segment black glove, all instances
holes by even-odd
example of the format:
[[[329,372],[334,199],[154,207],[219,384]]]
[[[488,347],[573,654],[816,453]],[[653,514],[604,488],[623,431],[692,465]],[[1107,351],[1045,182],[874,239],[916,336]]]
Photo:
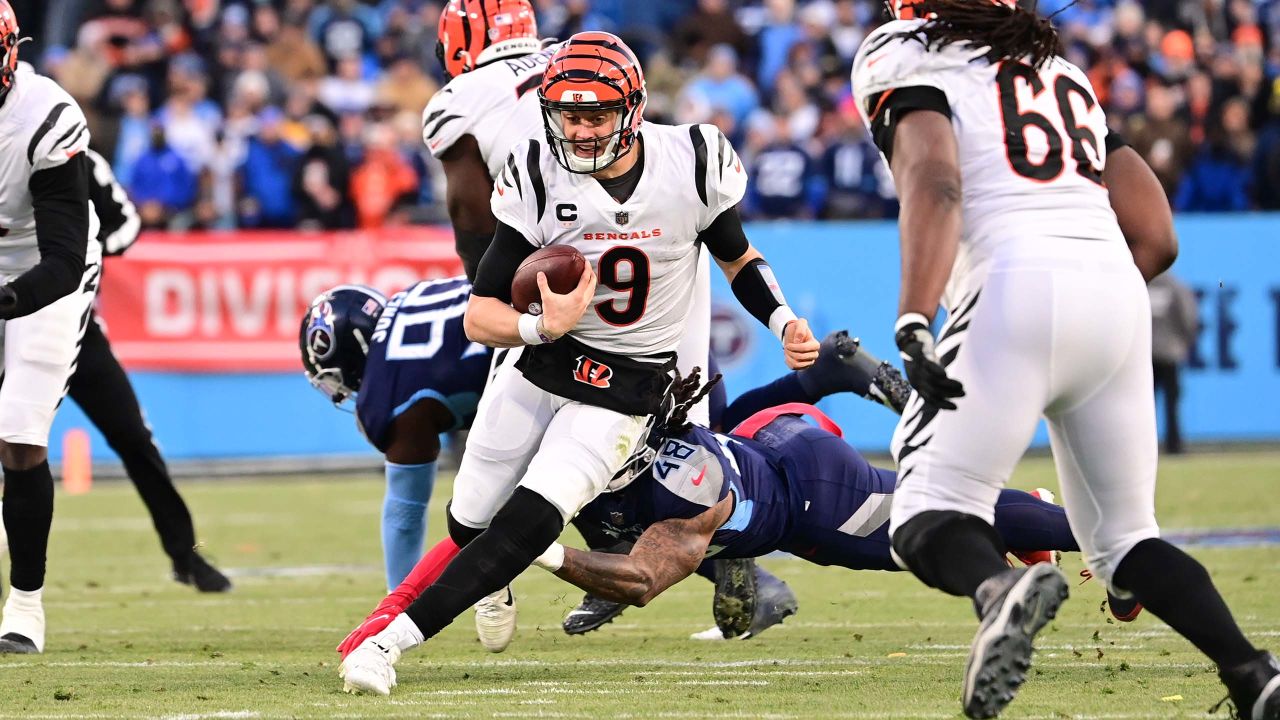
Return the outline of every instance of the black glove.
[[[947,376],[945,368],[941,365],[934,351],[934,339],[923,316],[915,313],[908,313],[898,319],[895,340],[903,360],[908,381],[918,394],[928,403],[942,409],[953,410],[957,407],[951,400],[965,395],[962,384]]]
[[[5,320],[12,319],[17,311],[18,301],[17,294],[10,284],[0,285],[0,320]]]

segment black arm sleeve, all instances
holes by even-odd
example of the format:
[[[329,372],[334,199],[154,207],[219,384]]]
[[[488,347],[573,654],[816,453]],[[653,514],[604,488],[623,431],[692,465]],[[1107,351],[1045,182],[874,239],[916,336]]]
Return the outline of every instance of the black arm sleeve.
[[[872,96],[870,102],[871,132],[875,143],[885,155],[886,160],[891,160],[894,134],[898,122],[915,110],[930,110],[941,113],[950,120],[952,116],[949,103],[944,92],[932,86],[912,86],[887,90]]]
[[[478,270],[482,259],[493,238],[493,234],[479,233],[455,230],[455,245],[456,251],[462,261],[465,275],[471,283],[475,283],[478,276]]]
[[[1131,146],[1129,142],[1120,134],[1114,131],[1108,131],[1107,135],[1104,142],[1106,152],[1108,155],[1122,148]]]
[[[84,153],[79,153],[63,165],[34,173],[29,183],[33,206],[40,260],[35,266],[9,283],[17,295],[17,305],[12,317],[28,315],[75,291],[78,287],[84,274],[89,229],[88,204],[89,168]]]
[[[497,298],[507,303],[511,303],[511,286],[517,269],[523,261],[537,250],[520,232],[499,221],[493,239],[479,264],[472,290],[472,295]]]
[[[136,241],[141,227],[136,208],[112,172],[105,159],[91,151],[85,151],[89,158],[88,195],[100,225],[98,235],[104,255],[120,255]]]
[[[724,262],[732,262],[742,257],[750,247],[744,232],[740,215],[735,205],[725,210],[706,228],[697,237],[697,241],[705,245],[715,258]]]

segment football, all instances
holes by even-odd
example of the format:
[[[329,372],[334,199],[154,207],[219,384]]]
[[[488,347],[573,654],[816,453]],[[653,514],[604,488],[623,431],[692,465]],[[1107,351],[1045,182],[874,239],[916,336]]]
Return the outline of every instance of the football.
[[[511,291],[513,308],[538,316],[542,312],[540,291],[537,282],[537,273],[544,272],[549,287],[552,291],[562,294],[572,291],[577,285],[586,267],[585,257],[576,248],[566,245],[552,245],[538,250],[524,260],[518,268],[513,279]]]

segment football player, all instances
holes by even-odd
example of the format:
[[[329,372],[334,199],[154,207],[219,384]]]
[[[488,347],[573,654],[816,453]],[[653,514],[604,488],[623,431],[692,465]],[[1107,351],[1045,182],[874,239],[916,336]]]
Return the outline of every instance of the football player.
[[[714,254],[744,308],[776,333],[789,368],[809,367],[818,356],[819,343],[786,303],[772,270],[746,239],[735,207],[745,190],[745,172],[727,140],[710,126],[641,126],[645,97],[642,72],[632,51],[614,35],[590,31],[574,35],[553,53],[539,90],[547,138],[518,142],[499,173],[492,202],[499,225],[479,268],[464,322],[468,337],[494,347],[523,347],[517,363],[501,365],[480,403],[462,461],[448,515],[450,534],[462,549],[434,583],[382,631],[347,656],[340,672],[349,691],[388,694],[395,683],[394,664],[402,652],[432,637],[467,606],[505,586],[559,535],[566,521],[610,484],[640,441],[669,381],[691,303],[701,246]],[[509,306],[511,287],[518,265],[538,248],[565,243],[585,254],[588,264],[577,286],[566,294],[553,293],[539,274],[542,315],[525,314]]]
[[[1034,636],[1055,614],[1068,593],[1062,573],[1047,563],[1013,571],[1004,562],[992,508],[1042,416],[1046,417],[1067,512],[1090,569],[1115,595],[1133,596],[1213,660],[1242,716],[1280,719],[1280,665],[1246,640],[1202,565],[1160,537],[1153,510],[1157,454],[1151,369],[1150,308],[1143,280],[1166,268],[1176,254],[1172,231],[1161,231],[1169,209],[1157,185],[1140,179],[1151,172],[1109,135],[1101,107],[1085,73],[1062,57],[1060,40],[1049,21],[1009,0],[900,0],[890,4],[895,18],[865,38],[851,71],[855,97],[894,177],[901,201],[902,283],[896,337],[914,393],[894,436],[900,483],[892,504],[890,530],[896,558],[929,586],[972,599],[981,622],[965,670],[962,699],[968,717],[993,718],[1009,703],[1027,675]],[[1129,222],[1149,210],[1156,231],[1147,236]],[[936,339],[929,329],[940,302],[948,313]]]
[[[421,282],[387,300],[368,286],[341,285],[322,293],[303,316],[299,337],[301,356],[308,380],[336,405],[354,397],[357,425],[370,442],[386,456],[388,476],[407,464],[435,464],[439,449],[438,433],[469,427],[486,378],[490,350],[467,340],[461,326],[469,290],[464,278]],[[794,385],[815,388],[820,394],[807,396],[815,401],[835,392],[850,391],[892,407],[905,401],[908,390],[904,380],[886,363],[878,362],[842,331],[825,339],[818,363],[778,379],[770,385]],[[439,574],[441,554],[454,545],[447,539],[414,566],[387,569],[403,580],[338,648],[344,656],[368,636],[377,633]],[[759,594],[764,600],[742,599],[759,607],[752,620],[755,635],[794,611],[794,599],[782,581],[757,568],[735,564],[732,576],[749,586],[736,592]],[[746,393],[712,415],[743,418],[757,411],[775,394],[756,390]],[[573,523],[594,547],[618,545],[619,540],[595,523],[580,523],[577,516]],[[478,632],[486,649],[503,649],[509,638],[490,635],[478,621]],[[741,610],[717,612],[718,624],[737,623]],[[708,574],[708,578],[724,583],[731,579]],[[720,588],[717,597],[727,597],[731,590]]]
[[[642,606],[690,573],[706,557],[751,558],[782,550],[819,565],[836,565],[855,570],[900,570],[891,556],[887,516],[896,485],[895,472],[874,467],[841,437],[841,429],[812,405],[792,404],[758,412],[726,436],[686,422],[685,410],[698,393],[698,376],[676,382],[664,417],[648,440],[657,456],[636,465],[637,479],[621,491],[603,495],[583,510],[584,519],[635,541],[628,556],[579,551],[554,544],[534,562],[561,578],[601,597]],[[1056,561],[1056,552],[1079,550],[1062,509],[1040,498],[1052,496],[1043,489],[1034,494],[1004,489],[995,508],[995,525],[1006,547],[1025,564]],[[804,415],[817,421],[817,428],[801,419]],[[1127,622],[1135,616],[1117,616]]]
[[[89,203],[89,164],[84,153],[90,139],[86,121],[74,99],[51,80],[19,65],[20,29],[8,0],[0,0],[0,175],[0,335],[4,381],[0,388],[0,463],[4,474],[3,519],[8,536],[11,567],[9,591],[0,621],[0,653],[40,653],[45,647],[45,621],[42,602],[48,539],[53,510],[53,482],[47,459],[48,437],[53,418],[71,377],[97,286],[101,251],[97,238],[98,225]]]
[[[528,0],[450,0],[439,16],[437,55],[450,81],[432,98],[424,112],[423,139],[431,153],[441,161],[446,179],[446,203],[455,235],[456,246],[468,279],[474,282],[479,262],[492,239],[498,223],[489,204],[494,182],[516,141],[544,136],[538,89],[549,58],[556,49],[539,40],[533,8]],[[701,251],[691,312],[685,322],[685,333],[677,352],[678,367],[687,374],[693,367],[708,367],[710,334],[710,261],[707,253]],[[565,620],[566,633],[586,632],[612,619],[622,608],[588,596]],[[516,619],[509,589],[504,588],[480,601],[479,607],[494,624],[493,633]],[[390,538],[397,542],[391,548],[410,565],[418,556],[424,527],[402,525]],[[425,485],[421,483],[388,489],[388,494],[420,500]],[[696,421],[709,423],[709,404],[705,402],[693,411]]]

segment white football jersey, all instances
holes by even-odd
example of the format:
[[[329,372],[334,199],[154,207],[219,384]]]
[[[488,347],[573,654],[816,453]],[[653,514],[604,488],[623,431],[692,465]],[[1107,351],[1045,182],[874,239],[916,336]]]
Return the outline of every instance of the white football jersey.
[[[559,46],[555,45],[536,53],[496,60],[453,78],[431,98],[423,113],[423,139],[432,155],[438,158],[466,134],[475,137],[492,177],[496,177],[511,147],[521,139],[545,136],[537,92],[550,57]]]
[[[618,203],[591,175],[568,173],[552,155],[544,141],[533,139],[516,144],[496,178],[491,207],[497,219],[515,229],[537,247],[566,243],[580,250],[600,277],[593,303],[571,334],[581,342],[604,351],[632,356],[670,353],[679,345],[692,302],[698,263],[697,235],[744,196],[748,176],[732,147],[716,127],[708,125],[672,126],[647,123],[641,127],[644,166],[637,186],[626,202]]]
[[[953,277],[985,264],[1004,244],[1085,241],[1124,242],[1102,180],[1107,130],[1104,113],[1084,72],[1060,57],[1035,70],[1025,63],[1006,61],[994,65],[979,57],[986,51],[954,44],[930,51],[920,39],[900,36],[918,29],[926,20],[891,21],[870,34],[861,45],[852,69],[853,92],[868,126],[872,126],[885,101],[896,90],[917,86],[933,87],[945,93],[958,146],[963,196],[963,232]]]
[[[15,75],[15,82],[0,108],[0,275],[12,276],[31,268],[39,261],[35,221],[29,184],[33,173],[60,166],[88,148],[90,137],[85,117],[73,98],[49,78],[37,74],[23,62]],[[90,207],[86,260],[92,262],[100,258],[100,246],[97,240],[98,226],[96,215]]]

